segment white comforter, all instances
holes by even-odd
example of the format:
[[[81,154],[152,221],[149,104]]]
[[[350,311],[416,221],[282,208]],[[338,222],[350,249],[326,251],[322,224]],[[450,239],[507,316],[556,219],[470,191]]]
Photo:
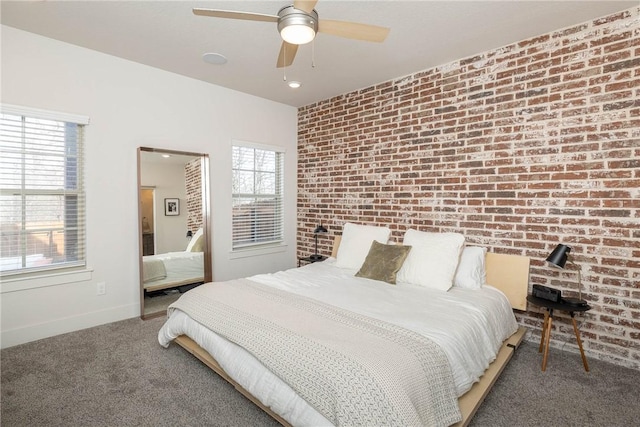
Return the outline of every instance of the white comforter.
[[[276,273],[253,276],[248,279],[312,298],[401,326],[429,337],[441,346],[450,361],[458,396],[464,394],[479,378],[494,358],[503,340],[518,330],[515,318],[506,297],[497,289],[487,286],[480,290],[467,290],[455,288],[445,292],[402,284],[392,285],[367,279],[354,277],[355,271],[336,267],[334,258],[324,262]],[[288,385],[271,373],[250,354],[234,344],[227,341],[188,318],[184,313],[176,310],[167,321],[159,333],[159,342],[165,346],[176,337],[182,334],[188,335],[215,358],[226,372],[237,382],[293,425],[330,425],[328,421],[296,395]]]
[[[204,252],[190,252],[184,251],[182,252],[170,252],[161,254],[145,256],[143,258],[143,269],[145,264],[160,261],[165,265],[166,276],[159,279],[145,282],[145,288],[150,287],[158,287],[159,285],[170,284],[187,280],[193,279],[193,282],[202,281],[204,277]]]

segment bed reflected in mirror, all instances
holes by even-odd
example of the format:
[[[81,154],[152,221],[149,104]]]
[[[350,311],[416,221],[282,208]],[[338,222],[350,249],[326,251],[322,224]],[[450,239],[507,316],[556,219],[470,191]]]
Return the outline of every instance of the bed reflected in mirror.
[[[138,154],[139,232],[141,317],[145,319],[165,315],[167,307],[183,293],[201,284],[212,280],[209,225],[208,174],[208,156],[204,154],[140,147]]]

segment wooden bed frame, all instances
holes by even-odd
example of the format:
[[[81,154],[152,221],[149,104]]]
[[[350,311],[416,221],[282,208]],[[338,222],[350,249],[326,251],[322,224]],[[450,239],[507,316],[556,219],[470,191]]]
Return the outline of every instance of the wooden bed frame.
[[[198,277],[185,279],[163,284],[157,285],[153,285],[146,287],[143,286],[145,292],[153,292],[161,290],[173,288],[181,286],[189,285],[193,284],[204,283],[204,276],[202,277]]]
[[[526,310],[526,297],[528,292],[529,274],[529,258],[524,256],[490,253],[486,254],[487,283],[503,291],[515,310]],[[473,385],[471,389],[458,399],[462,420],[453,426],[467,426],[488,393],[522,341],[526,331],[522,326],[515,333],[504,341],[497,354],[496,358],[489,366],[479,381]],[[287,421],[263,404],[230,377],[210,354],[189,337],[182,335],[173,340],[179,345],[192,354],[233,386],[243,395],[284,426],[291,426]],[[336,256],[341,236],[336,236],[333,249],[332,256]]]

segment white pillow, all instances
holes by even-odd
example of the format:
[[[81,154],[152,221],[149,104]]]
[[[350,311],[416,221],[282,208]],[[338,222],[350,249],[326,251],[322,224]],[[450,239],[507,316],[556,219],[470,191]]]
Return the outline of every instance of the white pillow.
[[[386,244],[391,233],[390,229],[387,227],[360,225],[351,223],[345,223],[340,243],[336,257],[336,266],[343,268],[360,269],[362,266],[368,254],[374,240],[380,243]]]
[[[460,256],[465,240],[463,235],[458,233],[439,233],[425,232],[409,229],[404,234],[403,245],[413,246],[397,275],[397,283],[407,283],[447,291],[452,285],[457,266],[459,262]]]
[[[203,235],[203,229],[201,228],[199,228],[195,234],[194,234],[189,242],[187,247],[185,250],[185,252],[191,252],[192,248],[198,240],[199,237]]]
[[[487,248],[474,246],[465,246],[461,255],[459,264],[454,279],[454,286],[467,289],[479,289],[486,284],[485,255],[486,257]]]

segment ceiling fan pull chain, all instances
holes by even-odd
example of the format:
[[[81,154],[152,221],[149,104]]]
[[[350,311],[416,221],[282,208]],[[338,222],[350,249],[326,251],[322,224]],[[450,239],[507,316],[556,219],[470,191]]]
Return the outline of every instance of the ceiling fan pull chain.
[[[283,49],[283,64],[286,64],[286,44],[284,44]],[[281,68],[283,68],[283,81],[287,82],[286,71],[286,65],[285,65]]]

